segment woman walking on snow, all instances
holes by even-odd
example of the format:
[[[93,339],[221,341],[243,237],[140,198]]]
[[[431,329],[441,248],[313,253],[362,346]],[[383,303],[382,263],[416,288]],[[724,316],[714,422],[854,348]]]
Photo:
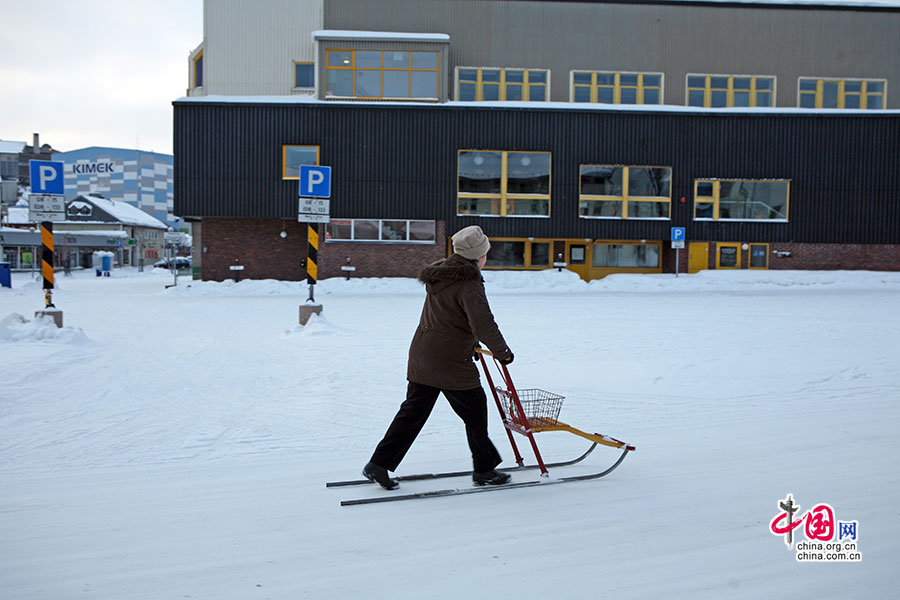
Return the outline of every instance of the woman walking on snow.
[[[490,246],[488,239],[479,226],[469,226],[452,236],[453,255],[424,267],[418,277],[426,286],[427,293],[420,320],[409,349],[406,398],[363,471],[365,477],[387,489],[395,489],[399,483],[388,475],[388,471],[395,471],[429,417],[439,394],[443,393],[453,410],[464,421],[473,463],[473,482],[477,485],[499,485],[509,482],[510,475],[494,470],[503,461],[487,433],[487,400],[473,358],[478,341],[482,341],[501,363],[510,364],[514,357],[496,324],[488,303],[481,274]]]

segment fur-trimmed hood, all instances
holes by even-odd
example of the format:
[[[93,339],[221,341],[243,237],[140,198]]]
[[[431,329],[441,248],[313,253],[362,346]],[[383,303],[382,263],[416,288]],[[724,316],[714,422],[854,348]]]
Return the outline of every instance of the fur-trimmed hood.
[[[454,282],[461,281],[484,281],[475,261],[468,259],[453,253],[449,258],[439,260],[423,268],[418,275],[418,280],[428,286],[429,292],[435,292]]]

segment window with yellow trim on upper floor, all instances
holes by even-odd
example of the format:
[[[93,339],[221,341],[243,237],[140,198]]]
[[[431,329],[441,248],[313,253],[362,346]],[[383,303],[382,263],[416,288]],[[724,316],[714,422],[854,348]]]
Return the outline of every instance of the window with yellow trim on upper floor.
[[[314,88],[314,63],[310,62],[294,62],[294,88]]]
[[[305,165],[319,165],[319,146],[315,145],[283,145],[282,152],[282,163],[283,167],[282,180],[299,180],[300,174],[300,166]]]
[[[438,68],[438,51],[356,50],[333,49],[327,51],[326,64],[326,97],[381,98],[437,100],[439,91]]]
[[[798,82],[798,107],[805,108],[828,109],[885,109],[886,93],[887,81],[883,79],[818,78],[812,77],[799,77]]]
[[[192,69],[192,87],[196,88],[203,87],[204,78],[203,77],[203,52],[201,51],[193,58]]]
[[[757,220],[784,222],[788,221],[790,180],[775,180],[701,179],[695,181],[694,220],[732,221]]]
[[[579,198],[579,217],[584,218],[636,219],[669,219],[671,202],[671,167],[607,165],[580,165]]]
[[[457,67],[456,72],[456,99],[460,101],[549,101],[550,72],[546,69]]]
[[[728,107],[774,107],[776,78],[772,76],[748,75],[721,75],[687,74],[686,79],[686,105],[691,106],[711,108]]]
[[[663,92],[663,73],[587,71],[575,70],[571,72],[571,81],[570,100],[574,102],[619,104],[661,104]]]
[[[467,216],[550,217],[551,152],[514,151],[460,150],[458,154],[458,175],[457,214]]]

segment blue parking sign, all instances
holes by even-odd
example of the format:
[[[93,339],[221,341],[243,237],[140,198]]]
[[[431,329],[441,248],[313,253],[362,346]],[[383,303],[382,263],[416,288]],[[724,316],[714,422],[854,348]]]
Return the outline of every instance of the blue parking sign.
[[[684,227],[671,227],[671,241],[685,241],[685,236],[686,236]]]
[[[64,195],[64,178],[63,171],[64,163],[58,162],[34,160],[30,160],[30,168],[31,192],[36,194],[57,195]]]
[[[315,165],[300,165],[299,190],[299,196],[304,197],[331,198],[331,167]]]

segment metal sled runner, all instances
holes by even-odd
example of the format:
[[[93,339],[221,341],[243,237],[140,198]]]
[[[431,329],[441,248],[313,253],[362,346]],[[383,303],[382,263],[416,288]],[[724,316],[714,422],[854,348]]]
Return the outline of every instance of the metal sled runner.
[[[498,486],[466,487],[443,489],[404,494],[395,494],[341,501],[341,506],[347,506],[498,491],[543,485],[551,485],[600,478],[610,473],[620,465],[628,453],[635,450],[635,446],[605,435],[594,433],[587,433],[558,420],[563,397],[538,389],[516,389],[506,367],[493,357],[493,361],[504,386],[495,386],[485,357],[492,357],[491,352],[479,349],[479,358],[514,453],[517,466],[498,469],[507,472],[516,472],[539,468],[542,476],[536,480],[516,482]],[[546,431],[565,431],[589,440],[592,444],[583,454],[571,460],[549,463],[544,463],[533,434]],[[623,450],[617,460],[607,469],[595,473],[557,478],[550,478],[548,468],[564,467],[579,463],[592,453],[598,444]],[[395,477],[397,481],[406,482],[471,476],[471,470],[463,471],[417,474]],[[517,447],[513,433],[524,435],[529,439],[537,461],[537,465],[526,465]],[[326,487],[340,487],[372,484],[368,479],[328,482]]]
[[[585,454],[574,461],[561,464],[573,464],[583,459],[599,444],[623,450],[618,460],[606,470],[589,475],[561,478],[562,481],[592,479],[605,476],[619,466],[628,453],[635,450],[635,446],[605,435],[585,432],[558,420],[558,417],[564,397],[539,389],[525,389],[517,390],[506,366],[500,363],[489,351],[477,349],[480,361],[505,428],[519,468],[526,468],[512,433],[517,433],[527,437],[532,447],[542,477],[548,477],[549,473],[541,455],[534,437],[535,433],[551,431],[565,431],[591,441],[592,445]],[[502,381],[503,386],[495,386],[486,357],[491,357]]]

